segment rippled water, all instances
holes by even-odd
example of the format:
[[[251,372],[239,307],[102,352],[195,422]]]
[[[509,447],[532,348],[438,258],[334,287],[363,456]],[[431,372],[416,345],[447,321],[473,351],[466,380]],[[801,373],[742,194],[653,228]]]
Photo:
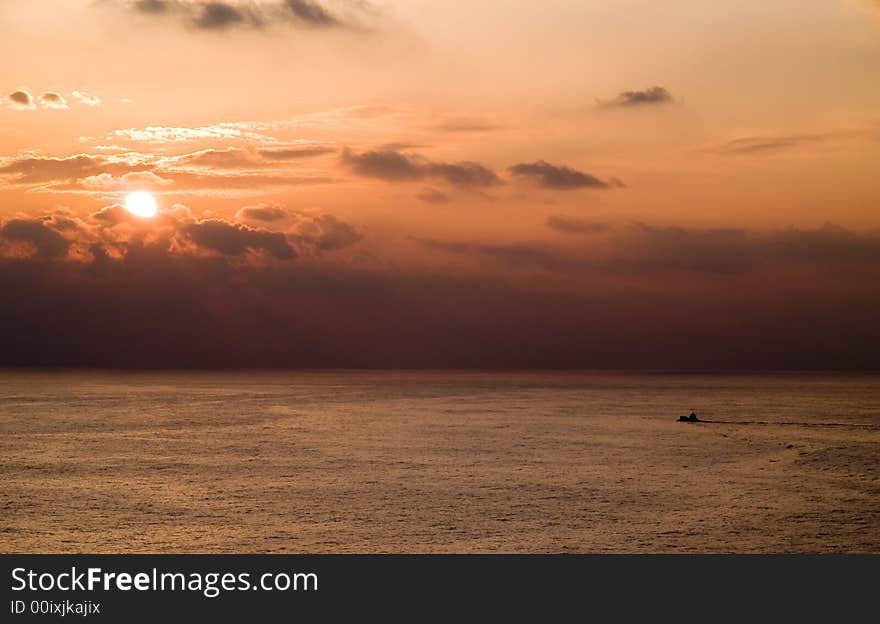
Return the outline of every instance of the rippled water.
[[[99,372],[32,373],[0,371],[0,539],[6,552],[489,552],[757,552],[880,551],[880,376],[823,376],[615,375],[584,373],[364,372],[111,373]],[[674,418],[693,409],[713,423],[679,424]]]

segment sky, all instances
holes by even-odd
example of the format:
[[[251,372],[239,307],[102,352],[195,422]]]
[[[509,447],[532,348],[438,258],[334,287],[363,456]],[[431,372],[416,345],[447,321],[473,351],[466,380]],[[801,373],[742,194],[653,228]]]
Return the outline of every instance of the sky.
[[[880,2],[870,0],[574,1],[283,0],[206,2],[189,0],[0,0],[0,337],[2,366],[199,367],[414,367],[668,369],[880,369],[880,79]],[[157,216],[140,218],[125,209],[128,194],[142,190],[156,198]]]

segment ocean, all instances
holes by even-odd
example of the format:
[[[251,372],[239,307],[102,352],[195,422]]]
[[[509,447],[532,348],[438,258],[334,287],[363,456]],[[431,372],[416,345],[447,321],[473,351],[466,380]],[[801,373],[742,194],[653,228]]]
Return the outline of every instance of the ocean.
[[[4,552],[110,553],[539,552],[629,553],[638,552],[880,552],[880,376],[830,375],[612,374],[588,372],[404,372],[398,371],[218,372],[0,371],[0,543]],[[693,409],[705,423],[680,423],[675,420]]]

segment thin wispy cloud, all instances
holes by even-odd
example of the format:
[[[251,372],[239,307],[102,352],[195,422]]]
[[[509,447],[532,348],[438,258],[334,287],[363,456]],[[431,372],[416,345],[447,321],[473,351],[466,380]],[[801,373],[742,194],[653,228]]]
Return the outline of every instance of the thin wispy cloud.
[[[81,90],[74,90],[71,94],[78,102],[87,106],[97,107],[102,105],[102,100],[96,96]]]
[[[880,128],[874,127],[862,128],[822,132],[748,136],[735,139],[706,148],[705,151],[722,155],[729,156],[774,154],[794,150],[801,148],[813,147],[840,141],[863,140],[880,140]]]
[[[440,132],[449,133],[474,133],[489,132],[502,129],[502,125],[478,118],[456,117],[450,117],[429,126],[428,129]]]
[[[271,142],[278,141],[275,138],[262,133],[249,130],[246,124],[234,123],[222,123],[210,126],[193,127],[151,126],[140,128],[119,129],[113,132],[111,136],[147,143],[173,143],[207,139],[226,140],[241,140]]]
[[[318,171],[305,171],[293,170],[282,162],[280,166],[274,161],[262,159],[257,152],[234,148],[223,150],[210,149],[172,157],[132,152],[124,152],[116,154],[79,154],[63,157],[25,156],[0,160],[0,187],[24,187],[34,192],[88,194],[99,196],[122,191],[138,186],[160,192],[228,194],[257,193],[264,189],[329,184],[335,183],[334,178]]]

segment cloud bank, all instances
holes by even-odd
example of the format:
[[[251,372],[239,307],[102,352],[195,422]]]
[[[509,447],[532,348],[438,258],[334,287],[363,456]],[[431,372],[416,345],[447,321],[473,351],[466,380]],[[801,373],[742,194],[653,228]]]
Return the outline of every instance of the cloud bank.
[[[0,308],[0,366],[65,365],[144,367],[421,367],[728,369],[878,369],[878,323],[880,235],[835,227],[755,233],[738,230],[705,230],[632,224],[598,231],[581,221],[553,221],[551,227],[566,229],[569,244],[565,247],[420,239],[411,242],[427,256],[440,255],[438,263],[373,260],[353,247],[361,233],[331,215],[302,213],[270,205],[240,209],[237,220],[196,217],[180,205],[145,223],[113,205],[85,217],[61,210],[37,217],[13,217],[0,223],[0,291],[9,294]]]

